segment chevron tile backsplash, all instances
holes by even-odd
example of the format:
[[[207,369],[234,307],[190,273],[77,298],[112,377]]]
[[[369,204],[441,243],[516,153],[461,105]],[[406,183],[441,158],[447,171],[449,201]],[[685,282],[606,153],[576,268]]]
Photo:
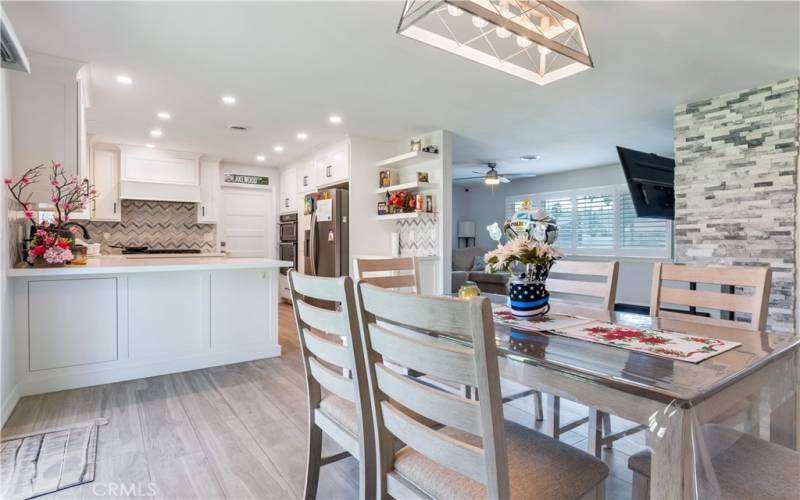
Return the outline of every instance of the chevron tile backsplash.
[[[412,219],[402,219],[397,221],[399,233],[400,256],[415,256],[419,257],[436,255],[438,248],[438,229],[437,218],[433,215]]]
[[[159,201],[121,200],[121,222],[88,222],[86,226],[92,238],[91,242],[102,242],[102,253],[120,253],[119,249],[110,248],[110,245],[145,246],[156,248],[185,249],[199,249],[205,253],[216,252],[216,226],[212,224],[197,224],[196,204],[192,203]],[[104,233],[109,233],[109,237],[104,239]]]

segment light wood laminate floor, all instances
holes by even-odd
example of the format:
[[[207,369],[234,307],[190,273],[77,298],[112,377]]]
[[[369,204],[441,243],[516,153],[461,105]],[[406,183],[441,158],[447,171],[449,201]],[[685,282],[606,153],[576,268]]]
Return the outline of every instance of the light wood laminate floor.
[[[19,434],[77,423],[100,417],[108,418],[109,424],[100,428],[98,443],[98,462],[95,482],[58,492],[46,498],[132,498],[153,497],[167,499],[201,498],[262,499],[301,498],[305,470],[306,412],[305,385],[291,307],[282,303],[279,309],[282,357],[119,383],[53,393],[22,398],[3,429],[3,435]],[[631,475],[627,467],[628,456],[645,446],[640,433],[616,442],[613,450],[604,451],[604,458],[613,472],[607,483],[607,499],[630,499]],[[357,498],[357,463],[351,458],[322,468],[319,499]],[[544,429],[543,422],[534,422],[532,398],[523,398],[505,406],[506,418],[537,429]],[[586,447],[586,430],[584,426],[563,434],[562,441],[582,448]],[[585,407],[562,400],[563,422],[586,415]],[[615,430],[629,425],[614,418]],[[328,452],[336,449],[329,444]]]

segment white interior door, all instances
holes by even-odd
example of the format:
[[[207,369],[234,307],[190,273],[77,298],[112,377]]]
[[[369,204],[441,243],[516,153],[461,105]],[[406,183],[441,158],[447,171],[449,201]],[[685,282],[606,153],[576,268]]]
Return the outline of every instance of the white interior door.
[[[223,194],[222,213],[222,233],[221,241],[225,243],[222,249],[230,255],[236,257],[263,257],[274,258],[275,248],[275,227],[274,206],[272,198],[273,194],[271,190],[251,188],[236,188],[226,187],[221,190]]]

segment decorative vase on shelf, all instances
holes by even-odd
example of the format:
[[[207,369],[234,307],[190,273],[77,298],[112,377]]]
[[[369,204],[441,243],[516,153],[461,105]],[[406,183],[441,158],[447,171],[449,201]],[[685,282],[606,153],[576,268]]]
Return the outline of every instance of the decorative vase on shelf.
[[[528,264],[525,273],[518,278],[512,277],[508,283],[508,304],[514,316],[525,318],[531,318],[545,315],[549,310],[549,293],[546,288],[545,283],[550,270],[547,266]]]

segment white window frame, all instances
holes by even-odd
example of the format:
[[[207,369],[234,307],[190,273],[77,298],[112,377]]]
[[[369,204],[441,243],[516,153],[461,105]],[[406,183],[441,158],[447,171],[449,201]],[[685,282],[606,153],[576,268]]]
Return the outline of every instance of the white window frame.
[[[629,192],[627,184],[619,184],[567,190],[507,196],[505,206],[506,212],[512,204],[529,198],[535,208],[543,207],[544,200],[561,199],[568,197],[572,199],[571,216],[571,239],[569,243],[559,240],[557,246],[568,256],[603,257],[661,260],[671,260],[673,255],[673,221],[666,219],[666,230],[665,247],[661,248],[622,248],[622,195]],[[577,197],[588,193],[612,195],[614,212],[613,247],[609,248],[575,248],[578,237],[577,224]]]

